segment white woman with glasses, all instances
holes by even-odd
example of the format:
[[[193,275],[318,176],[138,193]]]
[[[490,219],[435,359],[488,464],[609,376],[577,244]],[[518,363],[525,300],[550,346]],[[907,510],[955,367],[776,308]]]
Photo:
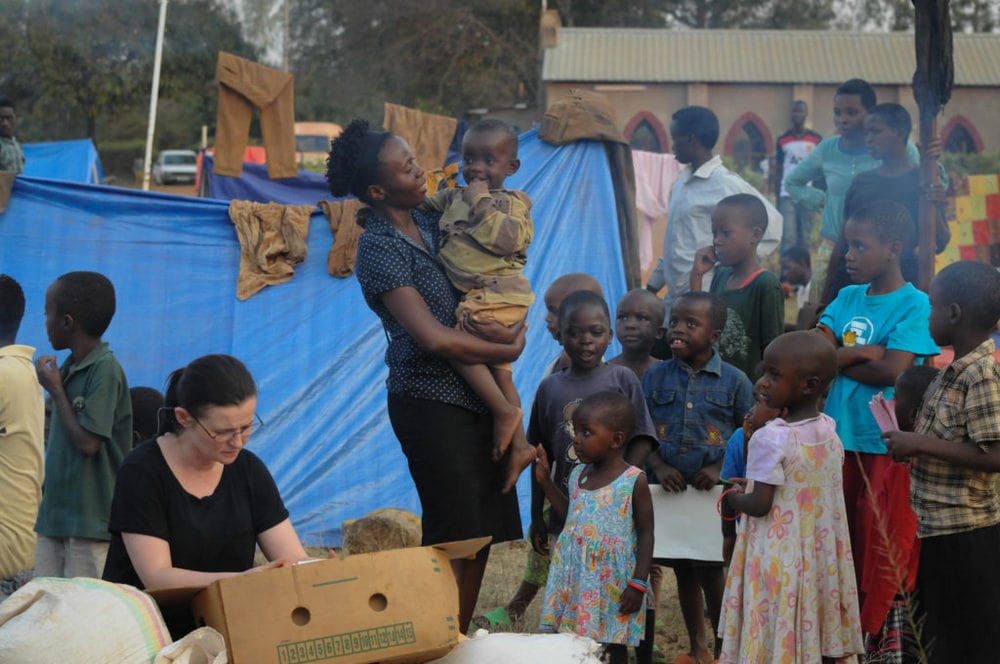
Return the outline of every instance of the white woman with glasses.
[[[160,435],[138,445],[121,464],[117,477],[109,524],[111,543],[102,579],[148,589],[205,586],[218,579],[285,565],[307,558],[271,474],[257,456],[243,448],[262,422],[256,414],[257,391],[253,378],[241,361],[228,355],[207,355],[170,374],[158,428]],[[174,614],[167,608],[163,616],[175,640],[195,627],[188,607],[180,607]],[[254,555],[257,544],[269,563],[254,567]]]

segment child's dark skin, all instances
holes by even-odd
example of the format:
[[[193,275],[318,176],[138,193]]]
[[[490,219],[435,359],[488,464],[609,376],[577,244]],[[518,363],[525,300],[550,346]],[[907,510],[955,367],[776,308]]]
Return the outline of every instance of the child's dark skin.
[[[919,456],[930,456],[961,467],[992,472],[1000,472],[1000,441],[990,444],[986,452],[978,445],[969,443],[955,444],[932,435],[903,431],[894,431],[883,434],[888,452],[894,460],[902,461]],[[982,328],[963,316],[962,306],[955,302],[950,302],[932,282],[929,294],[931,309],[929,323],[932,339],[940,346],[952,346],[954,350],[954,360],[958,360],[973,351],[990,336],[991,330]]]
[[[564,350],[570,362],[569,375],[582,378],[601,366],[604,353],[612,337],[610,322],[602,309],[595,306],[581,305],[565,313],[560,324],[560,337]],[[532,519],[529,531],[532,535],[532,545],[539,554],[548,555],[547,529],[542,518],[543,498],[544,491],[538,484],[532,484]],[[546,458],[546,464],[551,464],[550,460]]]
[[[708,303],[679,298],[672,308],[665,333],[675,359],[681,360],[694,369],[702,369],[712,357],[714,344],[718,341],[722,331],[718,329],[712,329]],[[669,492],[682,492],[686,490],[687,483],[683,475],[676,469],[664,461],[655,450],[646,457],[646,462],[656,475],[663,489]],[[722,459],[704,467],[698,471],[692,479],[691,485],[700,490],[711,490],[718,482],[722,463]]]
[[[765,349],[763,357],[763,374],[755,385],[755,390],[769,408],[781,410],[783,419],[791,424],[819,416],[819,401],[829,382],[829,377],[825,378],[810,369],[815,349],[811,340],[786,335],[776,339]],[[755,480],[752,492],[745,492],[741,489],[747,482],[743,480],[738,482],[736,491],[725,496],[725,503],[731,510],[741,512],[753,517],[762,517],[769,513],[773,503],[776,486]],[[823,664],[833,664],[848,660],[822,657]],[[805,331],[794,334],[812,334]]]
[[[574,412],[572,420],[574,431],[574,448],[581,463],[588,464],[580,478],[580,487],[589,490],[594,490],[608,486],[630,467],[621,455],[629,433],[610,429],[599,409],[582,406]],[[633,579],[648,579],[651,564],[653,545],[653,509],[649,488],[643,475],[639,475],[634,486],[632,516],[636,531],[636,562],[632,575]],[[565,520],[568,510],[569,500],[552,481],[548,458],[544,448],[538,446],[534,476],[557,514]],[[642,607],[643,594],[629,585],[622,594],[619,606],[620,614],[633,614]],[[627,664],[628,656],[626,645],[608,644],[607,651],[611,664]]]
[[[742,427],[744,438],[743,458],[746,459],[749,448],[749,443],[754,433],[772,419],[785,416],[785,409],[774,409],[766,403],[761,395],[757,393],[754,405],[746,415]],[[735,513],[725,502],[722,506],[723,558],[723,566],[729,566],[735,545],[736,531]],[[738,484],[742,478],[723,478],[723,480]]]
[[[823,382],[819,377],[800,370],[800,366],[807,366],[807,357],[801,348],[782,339],[771,343],[765,350],[763,358],[763,374],[756,384],[755,389],[767,407],[784,412],[783,419],[790,423],[801,421],[819,416],[817,403],[824,387]],[[764,516],[770,511],[776,486],[756,481],[752,493],[735,493],[727,495],[726,499],[729,506],[734,510],[756,517]],[[743,480],[736,483],[743,484]]]
[[[691,291],[704,291],[703,277],[717,262],[724,266],[733,267],[733,272],[725,285],[725,289],[736,289],[760,268],[757,252],[757,247],[763,235],[763,229],[753,225],[748,211],[741,206],[731,205],[719,205],[712,212],[712,224],[713,246],[701,248],[696,252],[690,278]]]
[[[624,295],[618,305],[615,316],[615,331],[623,350],[621,354],[608,361],[609,364],[616,364],[631,369],[640,380],[646,371],[658,361],[650,353],[656,340],[661,336],[661,325],[664,315],[664,304],[660,299],[645,289],[637,289]]]
[[[452,361],[453,367],[485,402],[494,419],[494,460],[499,461],[506,453],[512,442],[516,443],[513,455],[517,460],[516,465],[528,457],[523,453],[528,446],[524,436],[521,403],[510,370]],[[471,130],[464,137],[462,145],[462,173],[468,185],[462,192],[463,199],[471,206],[477,204],[482,196],[503,187],[506,178],[518,170],[520,163],[516,156],[516,147],[501,131]],[[477,334],[477,328],[465,325],[462,320],[464,330]]]
[[[690,567],[674,567],[678,588],[678,594],[687,631],[691,642],[689,655],[699,661],[712,661],[705,634],[703,593],[707,600],[714,627],[717,627],[724,587],[724,579],[721,567],[694,568]],[[695,369],[702,369],[712,357],[714,346],[723,330],[712,328],[709,303],[681,297],[675,300],[664,332],[674,357]],[[656,475],[664,491],[675,493],[686,491],[687,483],[680,471],[663,461],[655,447],[636,442],[629,448],[629,457],[643,459]],[[710,490],[718,483],[722,464],[721,460],[700,469],[692,479],[692,486],[700,490]]]
[[[875,232],[871,224],[863,220],[849,219],[845,225],[844,233],[848,248],[845,258],[848,273],[855,283],[869,283],[867,295],[881,295],[896,291],[906,283],[900,270],[899,258],[903,247],[901,241],[883,242]],[[878,386],[894,386],[896,377],[914,362],[915,354],[875,344],[847,345],[839,346],[833,331],[821,324],[817,328],[837,349],[840,372],[862,383]]]
[[[101,439],[82,427],[77,418],[65,392],[56,356],[47,355],[39,357],[36,361],[36,371],[40,385],[50,394],[53,404],[53,409],[60,419],[63,428],[72,444],[84,455],[88,457],[94,456],[100,451]],[[58,280],[49,287],[46,295],[45,310],[47,331],[50,342],[55,350],[71,349],[73,363],[77,364],[88,356],[101,342],[101,338],[92,336],[82,329],[72,315],[57,310],[55,295],[61,287]]]

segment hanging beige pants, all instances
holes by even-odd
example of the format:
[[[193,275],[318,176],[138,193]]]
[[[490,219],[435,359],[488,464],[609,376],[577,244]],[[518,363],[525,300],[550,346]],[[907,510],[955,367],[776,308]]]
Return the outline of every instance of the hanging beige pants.
[[[263,66],[232,54],[219,51],[217,63],[217,77],[219,85],[218,117],[215,140],[214,174],[240,178],[253,108],[260,108],[260,125],[264,144],[269,178],[273,179],[297,177],[294,125],[294,77],[287,72]]]

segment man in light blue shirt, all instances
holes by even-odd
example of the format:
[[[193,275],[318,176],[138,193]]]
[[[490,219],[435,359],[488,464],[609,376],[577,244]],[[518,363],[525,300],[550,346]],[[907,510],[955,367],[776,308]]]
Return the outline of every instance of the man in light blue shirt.
[[[780,214],[759,191],[723,165],[720,157],[711,153],[719,137],[719,121],[710,109],[698,106],[689,106],[676,111],[671,118],[670,133],[676,159],[690,167],[680,173],[671,190],[663,252],[647,283],[647,289],[657,293],[666,285],[669,289],[664,298],[668,318],[673,299],[690,289],[689,278],[697,250],[712,245],[711,212],[718,202],[728,196],[739,193],[748,193],[759,198],[765,206],[768,216],[768,225],[757,251],[761,259],[772,253],[781,242],[783,220]],[[703,283],[710,284],[713,274],[708,272]]]

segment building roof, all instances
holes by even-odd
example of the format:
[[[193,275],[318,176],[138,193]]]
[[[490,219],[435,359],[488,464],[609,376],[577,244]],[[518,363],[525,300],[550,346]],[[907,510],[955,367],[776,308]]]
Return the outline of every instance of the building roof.
[[[559,29],[557,46],[544,51],[543,81],[626,83],[686,82],[795,83],[838,84],[850,78],[862,78],[873,84],[905,85],[911,83],[915,67],[913,33],[884,33],[790,30],[691,30],[563,27]],[[964,86],[1000,86],[1000,34],[956,34],[953,38],[955,68],[954,84]]]

